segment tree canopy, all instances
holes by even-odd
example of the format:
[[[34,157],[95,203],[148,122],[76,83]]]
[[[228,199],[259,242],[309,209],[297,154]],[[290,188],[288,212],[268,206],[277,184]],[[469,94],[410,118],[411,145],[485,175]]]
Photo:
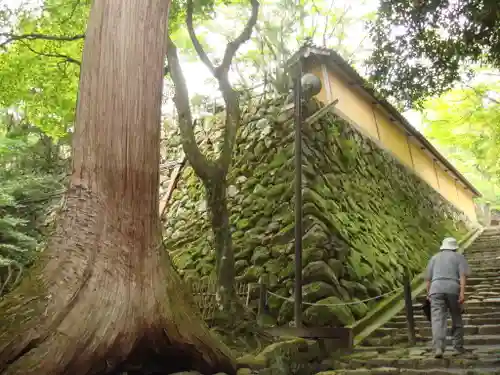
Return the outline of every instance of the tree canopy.
[[[500,148],[500,88],[500,77],[487,83],[479,83],[451,90],[436,98],[427,99],[423,104],[425,120],[425,135],[440,147],[443,151],[471,180],[482,192],[486,201],[493,202],[496,206],[500,206],[500,160],[498,156]]]
[[[377,18],[371,25],[371,34],[375,47],[369,63],[371,78],[381,93],[407,106],[418,104],[421,99],[441,93],[451,88],[473,64],[486,63],[494,67],[500,68],[500,2],[493,0],[440,1],[408,0],[398,1],[380,0]]]

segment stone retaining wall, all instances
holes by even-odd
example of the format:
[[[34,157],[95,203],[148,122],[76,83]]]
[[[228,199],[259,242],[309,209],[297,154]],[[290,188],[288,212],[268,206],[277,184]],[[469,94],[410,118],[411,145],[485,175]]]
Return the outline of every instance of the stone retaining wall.
[[[400,285],[406,266],[414,274],[421,271],[443,236],[465,234],[467,225],[465,217],[428,185],[391,156],[334,114],[330,113],[303,129],[304,223],[303,252],[304,302],[334,304],[363,300],[390,291]],[[294,269],[294,152],[293,109],[284,110],[284,98],[276,98],[259,104],[251,103],[243,110],[244,124],[240,129],[228,189],[238,279],[244,282],[256,282],[263,274],[267,275],[270,291],[287,298],[293,295]],[[178,270],[187,278],[210,277],[215,260],[211,244],[211,233],[207,218],[202,185],[190,167],[186,167],[174,193],[165,224],[165,243]],[[305,306],[304,317],[306,324],[345,326],[366,315],[373,303],[360,303],[347,306]],[[204,148],[212,155],[220,148],[222,118],[207,119],[197,131],[197,137],[211,140]],[[292,321],[293,303],[271,296],[268,301],[271,314],[280,325]],[[178,156],[180,147],[173,127],[168,152]],[[311,102],[309,107],[319,106]]]

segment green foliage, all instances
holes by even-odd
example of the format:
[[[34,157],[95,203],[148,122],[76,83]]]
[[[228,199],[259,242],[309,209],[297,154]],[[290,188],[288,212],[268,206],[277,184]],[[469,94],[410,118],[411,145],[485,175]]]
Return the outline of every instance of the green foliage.
[[[19,38],[4,46],[4,51],[0,53],[0,108],[15,108],[23,113],[25,118],[49,135],[56,138],[64,137],[69,127],[73,125],[79,74],[79,62],[81,58],[83,40],[89,8],[87,1],[70,2],[58,0],[47,0],[44,4],[44,12],[40,15],[37,9],[20,9],[15,12],[17,23],[11,18],[6,26],[13,36],[5,36],[5,42],[18,36],[34,35],[39,37]]]
[[[500,205],[500,160],[498,156],[500,152],[500,98],[498,94],[500,90],[500,77],[489,82],[451,90],[439,97],[430,99],[424,102],[425,126],[425,135],[439,145],[445,155],[459,167],[483,193],[485,200],[496,205]]]
[[[376,21],[371,24],[371,35],[375,45],[375,49],[369,63],[371,76],[381,93],[409,105],[423,98],[444,92],[461,79],[461,69],[472,62],[485,63],[500,68],[500,2],[496,0],[433,1],[419,0],[405,0],[399,1],[381,0]]]
[[[61,178],[65,163],[55,156],[55,148],[46,135],[40,132],[34,132],[24,125],[15,122],[12,115],[3,113],[0,123],[0,179],[1,183],[0,188],[0,294],[8,290],[15,278],[8,278],[8,268],[13,265],[20,269],[30,265],[35,257],[43,242],[44,238],[42,229],[45,224],[45,220],[54,202],[60,195],[62,187]]]
[[[359,61],[365,46],[365,39],[356,40],[359,35],[353,35],[352,30],[359,29],[367,19],[373,18],[374,13],[367,7],[368,1],[362,0],[354,2],[338,2],[327,0],[319,0],[314,2],[283,0],[262,0],[259,19],[251,39],[238,54],[232,67],[241,86],[246,89],[259,87],[258,91],[266,92],[272,89],[278,92],[288,91],[289,82],[286,76],[285,65],[288,60],[304,42],[309,41],[319,46],[335,49],[351,62]],[[224,44],[233,39],[241,28],[241,20],[248,17],[248,4],[244,2],[236,3],[226,6],[218,4],[215,17],[198,24],[197,33],[204,42],[202,43],[213,60],[220,59],[220,49],[215,47],[214,41]],[[193,57],[196,55],[192,47],[186,30],[178,29],[174,36],[175,42],[185,55]],[[347,38],[351,43],[347,44]]]
[[[73,126],[74,120],[80,68],[84,37],[91,2],[87,0],[44,0],[40,6],[29,7],[25,2],[17,10],[6,5],[0,6],[0,108],[15,108],[20,111],[35,125],[53,138],[65,137],[69,128]],[[174,33],[184,21],[185,13],[185,2],[172,1],[169,29]],[[195,10],[198,18],[204,19],[213,15],[215,4],[227,3],[225,1],[202,0],[195,3]],[[183,27],[178,33],[182,35]]]

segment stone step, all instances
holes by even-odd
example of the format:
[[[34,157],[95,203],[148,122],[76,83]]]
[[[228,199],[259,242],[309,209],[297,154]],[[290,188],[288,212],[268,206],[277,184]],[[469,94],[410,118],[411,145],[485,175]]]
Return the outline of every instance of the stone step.
[[[495,245],[498,245],[498,243],[495,243],[496,239],[498,239],[499,236],[498,233],[487,233],[485,236],[484,234],[478,237],[471,246],[478,244],[493,242],[494,242]]]
[[[480,321],[483,319],[500,319],[500,312],[495,312],[480,314],[471,314],[467,309],[462,316],[463,320],[468,322],[471,321]],[[392,318],[390,322],[394,322],[397,323],[402,322],[406,322],[407,320],[406,316],[404,311]],[[415,322],[428,322],[427,318],[424,315],[419,309],[414,315]]]
[[[474,265],[477,269],[488,268],[488,266],[492,267],[493,268],[497,267],[498,261],[500,261],[499,256],[500,258],[500,252],[498,253],[494,252],[496,253],[486,253],[470,254],[466,254],[464,255],[469,265]],[[492,263],[491,264],[485,263],[484,262],[485,259],[489,259]]]
[[[497,247],[498,245],[498,241],[500,241],[500,236],[496,235],[495,235],[483,238],[479,238],[467,249],[467,253],[468,252],[472,249],[483,246],[487,246],[489,245],[493,247]]]
[[[485,245],[483,246],[477,246],[473,248],[472,248],[463,255],[468,259],[475,260],[473,259],[478,258],[486,256],[491,256],[496,257],[500,255],[500,249],[494,249]]]
[[[479,353],[471,352],[458,356],[454,356],[452,351],[444,352],[444,359],[434,359],[432,350],[428,349],[423,349],[413,348],[405,351],[398,350],[390,351],[383,354],[372,352],[359,352],[342,358],[332,365],[337,368],[346,369],[371,368],[379,368],[384,367],[404,369],[433,369],[440,368],[449,369],[500,368],[500,358],[497,353]]]
[[[467,279],[467,285],[470,286],[474,286],[479,284],[483,284],[496,287],[500,286],[500,274],[493,274],[495,275],[484,277],[471,277]]]
[[[478,237],[474,243],[474,244],[479,243],[483,243],[487,242],[494,241],[500,238],[500,235],[497,233],[490,232],[482,235]]]
[[[484,302],[486,306],[482,306],[478,304],[476,305],[468,305],[464,306],[464,313],[467,314],[473,314],[478,315],[486,313],[489,313],[500,312],[500,305],[499,307],[488,305],[487,306],[487,302]],[[419,306],[415,306],[414,308],[414,312],[420,313],[423,309]]]
[[[480,256],[476,256],[473,258],[468,258],[466,257],[468,263],[472,270],[476,269],[480,269],[488,267],[496,267],[500,259],[498,254],[484,254]]]
[[[481,301],[477,302],[473,301],[466,301],[463,306],[466,311],[473,311],[473,309],[481,308],[488,309],[492,309],[497,311],[500,312],[500,299],[494,298],[488,298],[488,299]],[[421,310],[422,306],[422,303],[416,303],[412,305],[415,311],[415,309]]]
[[[492,242],[488,242],[484,242],[475,244],[475,245],[470,247],[466,252],[466,253],[463,255],[468,256],[487,254],[497,254],[499,251],[498,244],[490,243]]]
[[[467,252],[463,255],[472,259],[472,258],[476,256],[489,255],[497,255],[500,251],[500,250],[497,246],[493,247],[489,244],[485,242],[486,243],[479,244],[473,247],[469,248]]]
[[[464,331],[465,335],[500,335],[500,324],[495,324],[491,325],[464,325]],[[403,335],[407,335],[407,327],[406,325],[402,327],[382,327],[378,329],[374,332],[372,337],[381,337],[385,336],[398,334]],[[427,326],[420,325],[416,325],[415,329],[416,333],[423,337],[428,337],[429,339],[432,335],[432,329],[430,324],[427,324]],[[447,334],[451,336],[451,325],[448,328]]]
[[[362,346],[397,346],[408,342],[408,337],[406,333],[402,334],[397,334],[378,338],[372,336],[368,338],[363,342]],[[465,346],[472,345],[500,345],[500,335],[465,335],[464,340]],[[429,342],[431,338],[417,335],[417,341],[422,342]],[[450,337],[447,337],[446,345],[452,346],[452,341]]]
[[[376,352],[380,354],[384,354],[396,350],[411,350],[409,351],[418,350],[431,351],[430,342],[425,343],[420,343],[413,347],[405,347],[404,345],[396,349],[392,346],[358,346],[353,350],[356,352]],[[468,345],[466,349],[477,353],[496,354],[500,353],[500,345]]]
[[[465,295],[466,299],[466,302],[470,302],[487,300],[491,300],[492,298],[496,298],[500,299],[500,292],[483,290],[482,289],[478,289],[476,290],[472,290],[468,292],[467,291]]]
[[[479,265],[481,264],[476,265],[472,264],[469,263],[470,270],[471,272],[470,277],[482,277],[485,275],[496,274],[500,268],[500,262],[494,262],[490,260],[485,260],[484,263],[486,264],[488,268],[487,269],[485,265]],[[497,269],[497,264],[499,265]]]
[[[497,236],[491,236],[487,238],[477,239],[467,250],[467,252],[478,247],[487,247],[488,249],[492,249],[492,250],[498,247],[498,241],[500,241],[500,237],[496,235]]]
[[[495,375],[500,374],[500,369],[494,368],[488,368],[480,369],[482,368],[468,369],[448,369],[444,368],[426,369],[422,370],[418,369],[401,369],[390,367],[385,367],[383,368],[378,368],[370,369],[362,368],[351,370],[344,370],[326,371],[315,374],[318,375],[391,375],[395,374],[414,375]]]
[[[500,325],[500,317],[496,318],[487,318],[477,317],[475,318],[464,318],[463,321],[464,325],[479,326],[483,325],[487,326],[494,325],[492,326]],[[382,328],[406,328],[407,324],[406,319],[399,321],[391,321],[385,324]],[[430,323],[426,320],[416,320],[416,328],[423,328],[430,327]]]
[[[498,267],[500,263],[500,259],[490,258],[486,258],[483,260],[472,261],[468,261],[469,266],[471,269],[471,271],[480,271],[484,269],[488,269],[489,268],[494,270]]]
[[[498,236],[493,237],[495,238],[490,238],[486,240],[480,241],[474,244],[469,248],[467,249],[467,253],[468,252],[473,249],[482,248],[486,251],[493,251],[498,250],[498,243],[500,239]]]
[[[500,255],[500,251],[487,251],[484,249],[478,249],[465,253],[464,255],[469,262],[472,262],[480,260],[486,257],[491,258],[498,258]]]
[[[466,293],[469,293],[466,295],[470,295],[474,293],[487,293],[494,296],[499,293],[499,287],[497,286],[489,286],[485,284],[478,284],[474,286],[468,286],[466,289]],[[470,299],[465,302],[471,302],[469,301],[474,298],[471,298],[470,297]],[[425,298],[425,296],[422,296],[422,300],[420,301],[423,301],[423,297]]]
[[[468,297],[474,297],[475,295],[480,296],[489,296],[493,297],[500,296],[500,288],[474,288],[470,287],[472,288],[467,289],[465,294],[467,298]],[[465,301],[470,302],[470,298]],[[424,296],[420,297],[421,298]]]

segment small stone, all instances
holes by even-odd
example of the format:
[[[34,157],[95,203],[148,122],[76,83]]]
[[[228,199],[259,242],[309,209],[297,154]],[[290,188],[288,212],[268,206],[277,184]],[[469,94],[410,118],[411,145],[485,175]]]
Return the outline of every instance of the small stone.
[[[236,180],[237,185],[238,184],[242,184],[247,181],[247,177],[243,176],[239,176]]]
[[[230,185],[227,189],[227,193],[230,198],[231,198],[235,197],[238,193],[238,190],[236,186],[232,185]]]

